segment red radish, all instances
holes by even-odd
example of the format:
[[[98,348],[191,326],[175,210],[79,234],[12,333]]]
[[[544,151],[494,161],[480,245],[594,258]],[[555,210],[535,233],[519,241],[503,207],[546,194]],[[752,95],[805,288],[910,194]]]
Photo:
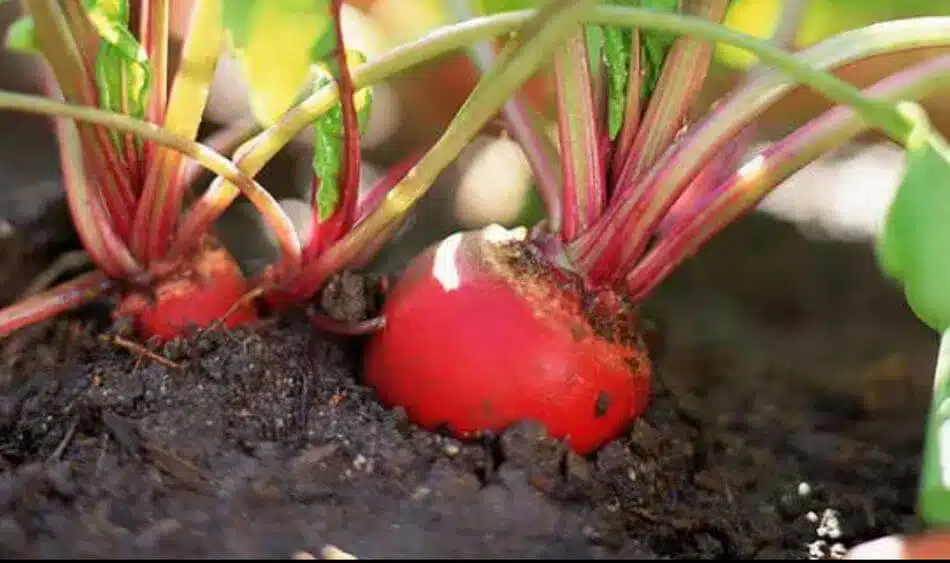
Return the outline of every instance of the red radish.
[[[639,328],[639,301],[695,248],[682,241],[701,243],[731,219],[754,206],[754,197],[736,199],[736,170],[746,143],[740,127],[729,126],[714,140],[682,132],[708,68],[711,47],[701,40],[682,36],[671,44],[662,64],[648,58],[631,63],[645,42],[659,39],[644,31],[632,38],[614,35],[600,45],[606,64],[592,66],[592,42],[599,41],[579,26],[553,55],[559,148],[553,146],[527,105],[516,99],[504,107],[506,123],[528,158],[548,217],[531,233],[505,230],[496,225],[477,232],[457,233],[416,257],[392,288],[383,307],[384,327],[370,338],[365,353],[365,377],[384,403],[405,409],[411,421],[429,429],[444,428],[461,438],[501,432],[518,421],[533,419],[579,454],[589,454],[622,435],[649,404],[653,368]],[[696,15],[720,21],[728,0],[691,3]],[[714,204],[721,204],[716,213],[704,214]],[[617,30],[603,27],[604,38]]]
[[[139,333],[163,342],[188,333],[191,328],[210,326],[218,322],[223,327],[231,328],[257,319],[257,313],[253,301],[241,302],[250,289],[238,266],[226,251],[218,249],[204,251],[186,268],[180,268],[153,288],[153,295],[145,296],[134,294],[127,296],[116,312],[116,316],[131,316]]]
[[[402,406],[413,421],[430,430],[445,425],[460,436],[473,437],[484,431],[500,431],[518,420],[530,419],[543,423],[554,437],[563,438],[576,452],[588,453],[619,434],[646,408],[650,391],[651,365],[637,329],[635,309],[623,303],[615,294],[607,292],[597,300],[532,256],[523,240],[494,225],[483,230],[455,234],[419,255],[393,288],[383,310],[387,325],[371,340],[367,350],[365,376],[384,402]]]

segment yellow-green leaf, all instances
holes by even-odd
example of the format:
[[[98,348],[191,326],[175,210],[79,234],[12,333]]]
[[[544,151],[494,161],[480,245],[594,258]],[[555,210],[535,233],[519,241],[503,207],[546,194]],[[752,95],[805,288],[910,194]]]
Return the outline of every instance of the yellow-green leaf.
[[[84,4],[87,15],[102,40],[95,60],[95,76],[102,108],[121,113],[140,119],[145,118],[149,95],[151,69],[146,52],[129,29],[129,9],[128,0],[86,0]],[[113,133],[113,140],[118,144],[118,136]]]
[[[233,0],[224,3],[224,25],[230,37],[232,47],[241,66],[250,91],[250,103],[256,119],[263,125],[270,126],[293,105],[303,88],[309,84],[313,48],[333,27],[328,0]]]
[[[35,30],[35,25],[31,16],[22,16],[11,23],[7,30],[5,37],[5,47],[12,51],[23,53],[34,54],[39,52]]]
[[[906,145],[906,169],[897,193],[890,207],[883,230],[876,247],[880,268],[888,275],[901,283],[909,306],[922,321],[939,333],[950,329],[950,145],[931,125],[923,110],[915,104],[903,104],[904,113],[914,121],[914,129]]]
[[[342,105],[338,102],[333,108],[314,122],[314,149],[312,162],[315,178],[318,182],[316,194],[316,202],[319,220],[322,221],[331,216],[336,209],[341,197],[339,181],[343,155],[343,138]],[[371,108],[372,97],[370,88],[364,88],[356,92],[355,103],[361,131],[365,128]],[[333,82],[333,75],[327,64],[314,65],[314,89],[319,88]],[[347,64],[351,67],[365,60],[359,52],[347,50]]]

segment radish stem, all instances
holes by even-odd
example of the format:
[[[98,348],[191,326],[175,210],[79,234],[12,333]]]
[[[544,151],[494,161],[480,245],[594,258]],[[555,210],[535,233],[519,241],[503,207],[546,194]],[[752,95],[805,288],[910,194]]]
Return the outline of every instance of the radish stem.
[[[141,0],[140,36],[147,53],[152,69],[152,76],[151,99],[149,104],[148,119],[154,123],[163,123],[165,115],[168,95],[168,55],[170,26],[169,19],[169,0]]]
[[[947,526],[950,522],[950,443],[950,435],[948,431],[950,420],[950,365],[950,330],[941,336],[934,376],[933,391],[927,426],[917,504],[917,512],[928,526]]]
[[[750,210],[776,185],[829,149],[843,143],[872,126],[864,117],[848,106],[837,106],[812,120],[781,141],[768,148],[735,173],[701,201],[694,214],[671,225],[628,276],[627,283],[633,297],[643,298],[662,282],[681,261],[692,254],[726,225]],[[920,64],[890,76],[865,90],[865,95],[888,102],[924,98],[943,88],[950,87],[950,54]]]
[[[519,10],[481,17],[446,26],[415,41],[404,44],[353,69],[352,74],[354,86],[358,89],[383,81],[418,64],[466,47],[476,41],[512,32],[535,14],[536,10]],[[941,17],[923,17],[882,23],[842,33],[809,49],[814,56],[798,62],[798,56],[783,55],[797,67],[811,64],[824,68],[834,67],[883,53],[925,47],[950,45],[950,19]],[[300,132],[337,103],[339,94],[336,84],[329,84],[311,95],[284,115],[279,121],[242,145],[236,152],[234,159],[239,169],[249,176],[254,177],[267,162]],[[756,49],[762,42],[750,36],[719,27],[714,23],[697,17],[625,7],[597,6],[589,8],[580,18],[585,23],[661,29],[669,31],[695,33],[747,49]],[[235,186],[218,178],[188,212],[178,235],[176,245],[187,246],[196,232],[201,232],[225,210],[239,193]],[[752,100],[769,93],[777,97],[796,84],[775,71],[764,75]]]
[[[698,37],[683,36],[677,39],[666,57],[656,88],[648,103],[647,109],[631,147],[625,153],[617,153],[625,160],[615,180],[618,195],[632,191],[636,185],[635,181],[643,170],[652,166],[659,155],[668,147],[684,125],[688,112],[693,105],[700,92],[708,71],[713,46],[710,42]],[[686,3],[691,12],[719,23],[725,13],[729,0],[694,0]]]
[[[578,17],[594,0],[575,0],[571,2],[554,2],[547,5],[526,23],[524,28],[505,48],[499,57],[498,63],[485,74],[439,139],[394,189],[390,191],[378,207],[339,242],[307,266],[298,285],[298,292],[310,293],[322,285],[328,276],[359,255],[361,250],[392,231],[415,202],[424,195],[435,179],[456,157],[459,153],[495,115],[509,98],[541,65],[551,50],[573,31]]]
[[[113,287],[113,281],[100,271],[95,270],[41,293],[0,310],[0,337],[4,337],[22,327],[36,323],[95,300]]]
[[[191,139],[195,139],[204,111],[223,37],[221,0],[198,0],[191,15],[188,31],[182,50],[181,70],[176,74],[165,115],[161,124],[167,131]],[[180,216],[184,187],[178,180],[181,166],[181,152],[159,149],[151,152],[145,168],[147,174],[135,216],[131,241],[132,250],[140,260],[147,263],[165,256],[174,234],[173,230]]]
[[[573,33],[564,44],[558,47],[554,57],[556,88],[558,108],[558,131],[561,150],[562,176],[562,225],[560,233],[563,242],[569,242],[578,234],[586,231],[597,218],[606,202],[604,159],[600,158],[600,145],[602,130],[600,112],[596,106],[596,98],[590,78],[591,72],[588,62],[589,56],[584,34],[584,28],[578,25]]]
[[[39,96],[14,93],[0,90],[0,108],[56,117],[69,118],[104,126],[132,134],[178,152],[196,161],[209,170],[235,184],[258,209],[273,231],[282,252],[282,258],[290,272],[296,272],[300,264],[300,247],[293,224],[270,194],[255,181],[244,174],[228,159],[206,146],[189,139],[171,133],[154,124],[134,119],[124,115],[95,108],[62,103]]]

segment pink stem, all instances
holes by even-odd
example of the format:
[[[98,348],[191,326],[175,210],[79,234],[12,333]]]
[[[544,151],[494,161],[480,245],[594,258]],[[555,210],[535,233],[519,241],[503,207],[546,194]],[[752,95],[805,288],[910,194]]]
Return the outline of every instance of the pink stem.
[[[0,311],[0,337],[4,337],[21,328],[47,319],[90,302],[102,295],[113,287],[113,282],[101,271],[95,270],[44,292],[21,301]]]

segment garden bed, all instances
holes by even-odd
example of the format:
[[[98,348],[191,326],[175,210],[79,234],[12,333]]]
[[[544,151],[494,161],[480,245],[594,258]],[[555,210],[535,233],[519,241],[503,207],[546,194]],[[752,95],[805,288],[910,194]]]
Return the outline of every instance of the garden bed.
[[[898,292],[880,278],[868,246],[807,242],[791,227],[757,215],[734,225],[672,279],[645,305],[659,370],[652,407],[627,437],[586,460],[567,453],[530,423],[478,444],[464,444],[413,428],[399,412],[383,408],[359,381],[359,340],[342,341],[312,333],[304,318],[285,317],[251,331],[207,334],[157,350],[155,359],[111,339],[96,307],[16,334],[4,342],[0,404],[0,554],[7,557],[98,556],[289,556],[333,545],[360,557],[809,557],[809,553],[830,555],[857,541],[916,527],[911,513],[936,339],[907,310]],[[322,301],[337,317],[369,316],[376,301],[369,278],[344,276],[329,286]]]

